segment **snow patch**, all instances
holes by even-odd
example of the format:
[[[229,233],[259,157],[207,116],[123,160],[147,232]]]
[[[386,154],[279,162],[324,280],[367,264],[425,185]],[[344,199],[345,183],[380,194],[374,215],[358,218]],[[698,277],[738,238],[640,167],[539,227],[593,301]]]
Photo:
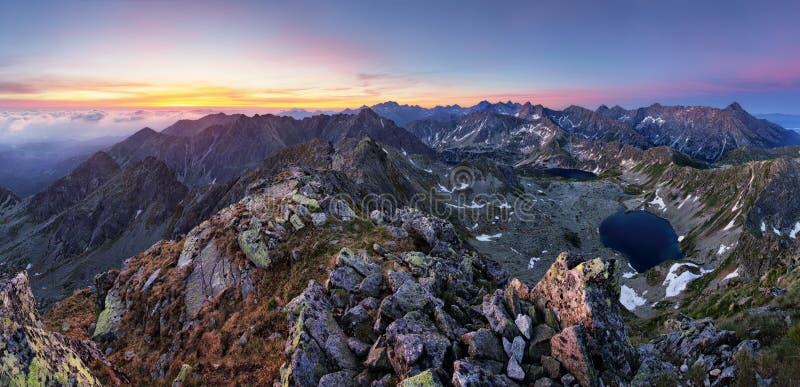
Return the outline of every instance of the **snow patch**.
[[[683,241],[685,237],[684,235],[680,235],[677,240],[678,242],[682,242],[682,239]]]
[[[710,270],[705,270],[694,264],[690,263],[676,263],[671,266],[667,275],[662,285],[666,286],[666,292],[665,297],[675,297],[685,290],[689,282],[701,277],[706,274],[712,271]],[[684,266],[700,269],[700,274],[695,274],[687,270],[678,275],[677,270]]]
[[[723,279],[726,280],[738,277],[739,275],[738,270],[738,266],[737,269],[734,271],[725,276]]]
[[[632,311],[646,303],[646,299],[638,295],[635,290],[623,284],[620,291],[620,301],[625,308]]]
[[[502,237],[502,233],[498,233],[493,235],[481,234],[475,237],[476,240],[483,242],[490,242],[494,240],[492,239],[496,239]]]
[[[536,263],[542,259],[541,257],[531,257],[528,263],[528,269],[533,269]]]
[[[717,252],[717,255],[723,255],[727,252],[733,247],[723,244],[721,244]]]
[[[790,232],[789,234],[790,238],[795,239],[796,239],[797,233],[800,232],[800,222],[796,222],[793,228]]]
[[[662,212],[666,211],[666,206],[663,200],[659,195],[657,189],[653,200],[648,203],[659,208]]]

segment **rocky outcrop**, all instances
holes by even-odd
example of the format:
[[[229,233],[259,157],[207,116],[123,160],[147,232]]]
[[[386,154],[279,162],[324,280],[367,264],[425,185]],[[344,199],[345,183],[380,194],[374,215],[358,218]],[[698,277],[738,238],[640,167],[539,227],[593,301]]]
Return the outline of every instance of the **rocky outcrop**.
[[[595,384],[598,376],[608,383],[628,380],[638,367],[635,350],[630,344],[626,326],[621,316],[618,304],[613,301],[619,299],[618,269],[616,261],[604,261],[597,258],[585,261],[581,258],[562,253],[556,260],[542,279],[532,289],[518,281],[512,281],[511,286],[521,298],[552,312],[553,316],[543,316],[553,320],[556,329],[561,329],[560,333],[550,339],[554,358],[560,361],[583,384]]]
[[[624,384],[632,378],[639,364],[615,302],[615,263],[595,259],[568,267],[569,256],[562,254],[542,281],[531,289],[517,280],[506,286],[486,260],[453,247],[458,238],[442,238],[436,220],[399,211],[396,217],[406,229],[430,236],[429,240],[446,246],[451,255],[438,256],[414,252],[378,255],[341,250],[326,286],[314,281],[288,305],[290,334],[285,346],[286,362],[282,368],[282,384],[312,386],[346,373],[354,376],[355,384],[364,385],[391,378],[413,386],[420,380],[429,380],[432,385],[449,382],[456,386],[541,384],[573,381],[585,386],[613,383]],[[369,277],[380,273],[374,282],[387,284],[364,289]]]
[[[0,213],[4,210],[12,207],[19,203],[20,200],[19,197],[10,190],[0,186]]]
[[[0,279],[0,359],[0,385],[64,385],[101,386],[101,380],[96,377],[100,372],[92,367],[103,368],[112,374],[105,374],[109,381],[120,383],[110,370],[110,365],[92,342],[74,340],[60,334],[46,331],[36,311],[33,296],[30,289],[27,273],[22,272],[12,278]]]
[[[707,386],[730,386],[737,374],[736,357],[743,352],[749,352],[749,357],[754,358],[760,349],[760,342],[753,340],[739,340],[735,332],[717,329],[712,318],[694,320],[683,315],[678,315],[677,319],[668,319],[664,326],[672,331],[656,338],[638,348],[642,364],[632,381],[633,386],[648,386],[659,380],[667,381],[686,380],[696,384],[703,384]]]

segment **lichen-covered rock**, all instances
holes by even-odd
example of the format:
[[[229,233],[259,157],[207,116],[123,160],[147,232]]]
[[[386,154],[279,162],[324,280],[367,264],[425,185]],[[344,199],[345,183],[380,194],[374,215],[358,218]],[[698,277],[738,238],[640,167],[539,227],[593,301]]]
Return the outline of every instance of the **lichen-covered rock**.
[[[408,378],[398,383],[398,387],[444,387],[445,385],[442,380],[443,371],[439,369],[429,369],[414,376]]]
[[[272,261],[269,256],[269,252],[262,236],[260,227],[256,227],[248,230],[241,231],[238,236],[237,240],[241,249],[249,260],[258,268],[267,268],[271,265]]]
[[[464,334],[461,338],[462,342],[467,346],[467,353],[472,357],[493,360],[502,362],[506,361],[507,357],[503,350],[500,340],[495,336],[493,332],[487,329],[480,329],[476,331]]]
[[[212,241],[203,247],[199,255],[194,259],[192,270],[187,280],[186,286],[185,301],[187,314],[191,316],[207,301],[216,297],[229,287],[237,283],[240,278],[240,273],[237,267],[226,258],[221,256],[217,248],[215,243]]]
[[[45,386],[66,385],[99,386],[100,382],[93,374],[89,365],[94,362],[109,364],[92,342],[74,340],[57,333],[46,331],[37,313],[27,274],[23,272],[9,279],[0,280],[0,385],[15,386]]]
[[[570,372],[579,382],[583,386],[594,386],[598,384],[597,379],[597,373],[590,358],[589,345],[585,327],[580,323],[564,329],[550,339],[552,356],[560,362],[568,372]]]

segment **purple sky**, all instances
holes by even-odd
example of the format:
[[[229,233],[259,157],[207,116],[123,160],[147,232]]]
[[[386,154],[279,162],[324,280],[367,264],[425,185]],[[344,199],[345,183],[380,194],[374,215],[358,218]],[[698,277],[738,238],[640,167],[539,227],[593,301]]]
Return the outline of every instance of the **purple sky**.
[[[735,100],[752,112],[800,113],[800,1],[635,1],[472,2],[468,1],[272,2],[71,2],[7,1],[0,3],[0,107],[31,108],[73,107],[88,108],[121,107],[227,107],[275,109],[293,107],[331,109],[391,100],[427,106],[452,103],[473,104],[482,99],[529,101],[557,108],[578,104],[593,108],[600,104],[634,107],[655,103],[724,106]]]

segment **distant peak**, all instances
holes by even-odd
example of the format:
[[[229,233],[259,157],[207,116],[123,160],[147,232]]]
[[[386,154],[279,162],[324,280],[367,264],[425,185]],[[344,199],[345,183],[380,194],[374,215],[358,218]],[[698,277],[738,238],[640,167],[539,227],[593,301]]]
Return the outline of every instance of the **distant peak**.
[[[359,111],[358,116],[359,117],[366,117],[375,118],[379,117],[377,113],[372,109],[368,107],[364,107]]]
[[[735,111],[744,111],[744,110],[741,105],[737,102],[734,102],[732,103],[726,107],[726,110]]]

